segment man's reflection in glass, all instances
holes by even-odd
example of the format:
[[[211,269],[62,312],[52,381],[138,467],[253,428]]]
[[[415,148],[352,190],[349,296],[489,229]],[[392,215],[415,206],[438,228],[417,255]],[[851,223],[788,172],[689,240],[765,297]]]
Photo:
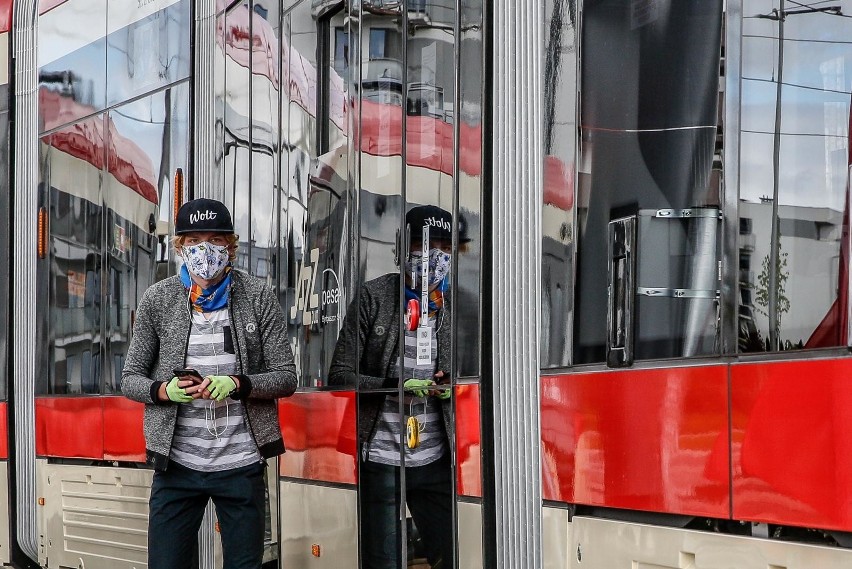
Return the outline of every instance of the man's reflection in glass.
[[[453,506],[450,451],[451,417],[450,360],[451,324],[448,289],[451,260],[452,214],[436,206],[417,206],[406,214],[406,224],[411,237],[404,268],[405,299],[399,300],[400,273],[394,272],[367,282],[362,286],[359,301],[350,306],[335,351],[329,375],[331,385],[359,386],[359,415],[362,567],[372,569],[396,569],[401,567],[400,518],[400,467],[402,463],[400,444],[404,450],[406,504],[421,539],[425,554],[432,569],[452,567],[453,538],[452,511]],[[370,389],[399,389],[400,382],[404,384],[403,413],[401,417],[399,396],[389,392],[369,394]],[[400,319],[404,319],[403,380],[399,378]],[[465,226],[459,223],[459,243],[467,242]],[[422,236],[424,227],[428,227],[428,246],[424,249]],[[427,288],[423,290],[421,278],[426,264]]]

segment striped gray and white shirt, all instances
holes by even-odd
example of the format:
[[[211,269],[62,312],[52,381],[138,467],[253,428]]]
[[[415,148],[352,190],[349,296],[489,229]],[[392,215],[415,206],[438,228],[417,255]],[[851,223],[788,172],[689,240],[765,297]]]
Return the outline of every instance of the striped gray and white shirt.
[[[448,450],[447,437],[442,416],[440,400],[435,396],[421,397],[406,395],[403,400],[404,413],[400,416],[399,407],[400,401],[397,395],[388,395],[385,400],[378,422],[375,434],[369,444],[368,455],[370,461],[386,465],[401,466],[400,442],[408,419],[412,415],[416,417],[422,428],[419,438],[419,445],[412,450],[403,442],[402,447],[405,453],[405,467],[423,466],[439,460]],[[418,366],[416,361],[417,345],[417,332],[406,330],[403,363],[404,373],[403,382],[409,378],[426,379],[433,379],[437,360],[437,337],[434,318],[430,318],[432,355],[430,364]]]
[[[199,398],[179,406],[176,427],[170,454],[171,459],[188,468],[200,471],[222,471],[241,467],[260,462],[261,457],[247,425],[242,403],[227,398],[219,402]],[[228,310],[224,308],[205,314],[192,310],[192,324],[186,356],[185,367],[198,370],[202,376],[215,375],[232,375],[237,372],[236,357],[232,339]]]

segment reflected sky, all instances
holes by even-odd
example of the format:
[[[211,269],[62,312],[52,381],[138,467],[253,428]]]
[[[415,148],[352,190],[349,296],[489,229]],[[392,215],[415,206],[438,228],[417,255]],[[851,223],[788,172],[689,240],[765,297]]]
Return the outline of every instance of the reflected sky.
[[[789,14],[784,23],[784,42],[781,103],[782,108],[779,183],[780,203],[843,210],[847,177],[848,117],[852,84],[852,6],[851,0],[838,0],[829,4],[841,6],[843,14],[811,13]],[[779,3],[768,0],[746,2],[743,23],[742,147],[751,149],[742,155],[741,199],[757,202],[761,196],[772,196],[773,176],[772,164],[775,124],[776,82],[778,63],[778,22],[756,16],[770,13]],[[785,2],[785,11],[802,11],[801,3]],[[826,2],[810,2],[815,7],[827,6]]]

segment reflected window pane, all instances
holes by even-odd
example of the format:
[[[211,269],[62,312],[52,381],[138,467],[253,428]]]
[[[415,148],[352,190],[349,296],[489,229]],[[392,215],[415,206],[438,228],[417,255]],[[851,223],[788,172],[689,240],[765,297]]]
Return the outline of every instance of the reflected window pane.
[[[39,105],[43,131],[49,130],[102,110],[106,104],[106,0],[73,0],[61,3],[44,1],[40,3],[41,14],[39,18],[38,35],[39,81],[40,88]]]
[[[770,1],[750,3],[743,19],[743,70],[741,147],[748,150],[747,158],[741,161],[740,179],[739,272],[739,350],[746,352],[839,346],[847,344],[846,302],[848,275],[848,219],[849,117],[851,82],[848,69],[852,48],[845,42],[852,30],[850,19],[826,13],[791,13],[784,19],[783,68],[778,69],[779,21],[750,17],[768,13],[776,6]],[[852,1],[835,2],[846,15],[852,11]],[[776,109],[780,109],[780,117],[776,122]]]
[[[574,260],[574,184],[575,174],[577,86],[576,12],[570,3],[560,0],[550,0],[547,5],[545,78],[544,183],[542,222],[542,328],[540,354],[542,368],[564,367],[570,364],[572,337]]]
[[[672,3],[670,11],[657,13],[651,18],[633,21],[630,4],[593,0],[583,3],[581,137],[580,161],[577,167],[577,265],[573,363],[605,362],[608,358],[608,316],[626,309],[616,305],[601,277],[615,272],[614,257],[608,249],[608,229],[611,222],[630,216],[643,220],[648,212],[671,210],[677,214],[659,216],[660,223],[648,223],[626,261],[636,265],[636,290],[624,294],[625,303],[636,298],[636,338],[626,338],[628,344],[636,340],[635,358],[680,357],[716,352],[718,341],[705,342],[707,325],[718,335],[716,312],[705,306],[708,294],[712,305],[720,288],[717,274],[706,272],[718,262],[720,225],[712,225],[713,233],[705,234],[684,220],[693,215],[718,219],[719,197],[713,158],[719,154],[716,123],[719,87],[722,7],[719,0],[696,3]],[[654,248],[663,241],[669,254],[654,260]],[[667,307],[663,310],[645,309],[647,299]],[[686,251],[700,251],[691,257]]]
[[[165,85],[188,77],[190,57],[190,0],[181,0],[161,10],[156,10],[157,3],[140,4],[113,2],[109,4],[107,15],[107,98],[110,105]]]
[[[91,365],[92,358],[99,359],[101,348],[101,281],[103,277],[101,254],[103,213],[100,168],[103,163],[104,139],[96,138],[99,147],[84,153],[72,141],[79,138],[79,132],[103,132],[103,118],[99,117],[66,128],[42,140],[41,148],[43,167],[42,181],[50,215],[50,269],[49,350],[52,362],[46,393],[55,394],[99,393],[100,388],[99,365]]]
[[[154,232],[162,212],[158,209],[160,195],[168,195],[173,169],[171,141],[186,143],[185,126],[180,116],[174,121],[174,98],[185,103],[185,99],[174,92],[188,88],[184,85],[178,88],[158,93],[112,110],[106,120],[109,141],[104,191],[107,230],[105,251],[109,277],[104,314],[108,342],[104,380],[106,392],[118,392],[120,388],[120,362],[123,362],[129,342],[133,315],[142,292],[155,280],[155,267],[159,252],[158,242]]]

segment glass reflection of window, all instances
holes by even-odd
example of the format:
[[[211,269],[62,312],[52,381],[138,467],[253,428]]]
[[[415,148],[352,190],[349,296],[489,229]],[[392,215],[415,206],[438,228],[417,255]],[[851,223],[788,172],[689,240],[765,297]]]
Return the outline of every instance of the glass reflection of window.
[[[378,59],[387,57],[387,40],[389,30],[384,28],[373,28],[369,30],[369,56],[370,60]]]
[[[612,305],[606,286],[601,286],[601,276],[617,268],[608,252],[608,224],[624,217],[636,218],[637,250],[630,253],[636,264],[636,288],[624,297],[635,309],[630,339],[635,359],[686,357],[718,352],[718,268],[721,227],[717,159],[721,154],[721,138],[717,128],[723,0],[708,0],[698,3],[669,3],[670,9],[653,17],[634,21],[630,3],[589,0],[583,3],[581,37],[580,143],[576,179],[577,190],[576,229],[546,220],[546,229],[558,251],[576,234],[576,264],[571,363],[616,363],[609,358],[607,315],[626,308]],[[553,160],[545,165],[546,197],[557,210],[573,206],[571,165]],[[552,353],[551,365],[565,364],[566,354]],[[571,153],[550,151],[548,158],[570,159]],[[545,107],[547,121],[554,120],[558,109]],[[557,303],[561,296],[557,291],[548,301]],[[559,144],[566,136],[554,138],[555,149]]]
[[[343,27],[335,27],[334,56],[334,70],[343,77],[348,72],[349,60],[349,36]]]
[[[572,335],[574,230],[574,165],[576,149],[576,86],[577,82],[576,11],[567,0],[555,0],[547,3],[545,77],[544,179],[542,229],[542,328],[540,354],[542,368],[569,366]]]
[[[848,218],[849,198],[849,120],[852,49],[848,39],[852,33],[852,1],[842,0],[827,6],[806,6],[792,2],[750,2],[743,21],[743,80],[741,108],[741,147],[748,150],[741,161],[739,254],[741,290],[739,313],[740,351],[772,351],[847,345]]]
[[[98,380],[86,364],[89,353],[98,353],[101,339],[101,301],[99,284],[101,271],[99,244],[102,233],[99,226],[102,222],[101,187],[98,168],[95,164],[101,157],[98,153],[80,152],[80,146],[68,147],[67,143],[90,128],[96,128],[103,122],[99,119],[88,119],[84,124],[72,125],[44,139],[42,149],[46,158],[45,181],[50,214],[50,250],[52,257],[50,267],[50,331],[49,348],[52,362],[49,385],[49,393],[89,393],[98,391]]]

